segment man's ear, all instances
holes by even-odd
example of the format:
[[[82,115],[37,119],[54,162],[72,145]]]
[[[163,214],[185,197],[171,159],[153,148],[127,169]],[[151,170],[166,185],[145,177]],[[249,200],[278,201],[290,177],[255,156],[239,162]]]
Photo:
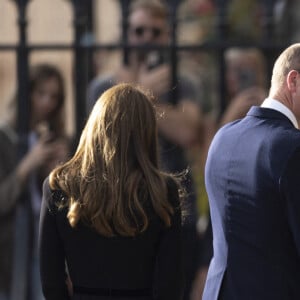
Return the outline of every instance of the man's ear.
[[[298,71],[294,70],[290,70],[288,74],[286,79],[288,90],[289,88],[290,92],[294,92],[296,89],[296,84],[298,73]]]

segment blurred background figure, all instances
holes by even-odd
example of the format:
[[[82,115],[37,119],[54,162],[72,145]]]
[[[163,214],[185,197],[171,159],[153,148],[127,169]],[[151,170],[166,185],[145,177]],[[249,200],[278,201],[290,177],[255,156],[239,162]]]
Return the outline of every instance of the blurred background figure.
[[[226,102],[227,100],[227,106],[221,117],[219,125],[223,125],[228,122],[244,117],[247,112],[252,105],[260,105],[267,95],[268,89],[266,61],[262,52],[256,48],[240,48],[234,47],[226,50],[225,55],[226,72],[225,76],[227,91]]]
[[[29,84],[30,126],[28,138],[28,151],[20,161],[18,147],[20,141],[16,132],[17,114],[16,97],[8,103],[6,118],[2,120],[0,128],[0,233],[0,289],[3,299],[13,299],[14,289],[18,290],[19,285],[27,286],[28,295],[23,295],[24,299],[38,300],[43,299],[41,289],[38,265],[37,248],[38,226],[42,192],[42,181],[57,164],[66,160],[69,150],[69,139],[65,136],[64,125],[64,81],[57,67],[45,64],[40,64],[31,68]],[[23,222],[15,219],[17,207],[20,203],[29,208],[29,218],[28,231],[23,226],[17,226]],[[14,258],[16,263],[21,260],[29,263],[23,268],[16,264],[12,273]],[[23,257],[13,257],[13,247],[17,247],[14,242],[18,244],[19,253],[14,255]],[[26,257],[27,249],[29,249],[28,257]],[[16,223],[16,233],[13,232]],[[20,280],[27,280],[21,283]],[[11,298],[8,297],[12,293]]]
[[[286,44],[294,42],[294,43],[299,42],[300,38],[300,2],[296,0],[274,0],[274,19],[273,21],[276,39],[277,43],[286,43]]]
[[[254,87],[258,87],[266,89],[267,85],[267,74],[266,63],[265,58],[263,54],[259,49],[255,48],[244,48],[234,47],[232,48],[228,48],[225,52],[226,76],[226,85],[228,93],[227,98],[228,103],[239,93],[249,88]]]

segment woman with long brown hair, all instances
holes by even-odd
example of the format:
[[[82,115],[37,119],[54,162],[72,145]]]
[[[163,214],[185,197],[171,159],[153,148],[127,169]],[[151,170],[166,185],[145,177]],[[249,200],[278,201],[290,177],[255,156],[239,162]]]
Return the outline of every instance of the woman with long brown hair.
[[[164,173],[159,169],[157,149],[157,132],[156,117],[151,98],[140,89],[128,84],[119,84],[103,93],[94,106],[83,132],[76,152],[70,160],[53,170],[44,185],[40,225],[40,245],[41,275],[44,294],[47,300],[69,299],[65,278],[65,262],[73,285],[73,299],[173,299],[181,299],[183,282],[182,276],[181,229],[181,212],[177,181],[172,176]]]

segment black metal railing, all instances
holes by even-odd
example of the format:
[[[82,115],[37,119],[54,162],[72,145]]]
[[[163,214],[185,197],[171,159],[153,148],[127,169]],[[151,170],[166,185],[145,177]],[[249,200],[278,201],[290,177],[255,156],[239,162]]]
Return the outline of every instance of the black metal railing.
[[[18,16],[19,38],[18,45],[14,45],[0,44],[0,51],[7,51],[9,50],[17,52],[17,74],[18,100],[19,112],[23,112],[18,115],[18,129],[21,136],[25,136],[28,129],[28,120],[29,104],[27,95],[28,69],[28,55],[33,51],[49,50],[47,51],[71,50],[74,52],[73,75],[74,82],[75,130],[77,137],[81,131],[85,120],[85,107],[86,87],[92,75],[91,70],[91,55],[94,51],[103,49],[108,50],[123,49],[124,62],[126,63],[130,47],[127,43],[127,17],[130,0],[119,0],[122,13],[122,39],[120,43],[103,44],[87,43],[84,40],[84,36],[92,31],[92,20],[93,0],[70,0],[73,6],[73,18],[74,36],[73,43],[69,44],[41,44],[29,45],[26,36],[27,21],[26,14],[26,8],[29,2],[28,0],[14,0],[18,9]],[[227,7],[229,2],[222,0],[215,1],[217,7],[216,16],[216,39],[206,42],[201,42],[197,45],[177,45],[177,9],[182,1],[178,0],[166,0],[167,4],[170,6],[171,16],[170,20],[172,29],[170,48],[172,71],[172,78],[173,84],[177,79],[177,69],[178,53],[181,51],[192,51],[213,52],[216,54],[219,78],[219,85],[218,89],[219,93],[219,107],[221,113],[227,105],[223,95],[226,94],[224,53],[226,49],[233,46],[246,47],[256,47],[262,50],[266,55],[269,68],[269,73],[275,56],[280,50],[286,46],[286,43],[281,44],[276,41],[274,37],[273,22],[273,16],[274,0],[265,0],[262,2],[265,7],[262,25],[262,40],[254,42],[252,41],[244,42],[232,41],[228,38]]]
[[[93,29],[93,0],[71,0],[73,11],[73,18],[74,36],[73,43],[69,44],[28,44],[26,31],[27,29],[27,21],[26,10],[29,0],[14,0],[18,13],[18,20],[16,23],[19,30],[18,45],[0,44],[0,51],[14,51],[17,55],[17,62],[18,120],[18,131],[22,142],[20,150],[20,158],[27,152],[27,143],[26,145],[28,131],[30,104],[28,100],[28,90],[29,54],[34,51],[56,51],[71,50],[74,54],[73,71],[75,118],[75,133],[78,139],[86,118],[85,106],[87,85],[92,76],[91,71],[91,57],[93,52],[97,50],[114,50],[121,49],[123,52],[124,63],[128,63],[128,51],[131,47],[127,43],[127,19],[130,0],[119,0],[120,7],[122,12],[122,37],[121,41],[117,43],[103,44],[87,43],[83,36],[91,33]],[[179,5],[182,1],[178,0],[168,0],[167,2],[171,9],[171,42],[168,48],[170,49],[172,70],[172,81],[174,84],[177,80],[178,66],[177,67],[178,58],[179,51],[192,51],[211,52],[216,53],[219,78],[219,87],[218,88],[220,112],[224,111],[226,104],[224,97],[226,93],[225,74],[226,65],[225,67],[224,53],[226,49],[233,46],[246,47],[256,47],[262,50],[266,57],[268,64],[269,74],[273,63],[275,55],[287,45],[287,41],[280,43],[274,38],[274,21],[273,23],[274,0],[265,0],[261,2],[265,7],[262,26],[262,37],[260,41],[231,41],[228,37],[227,8],[230,1],[220,0],[213,1],[217,7],[216,16],[216,38],[210,41],[205,42],[201,41],[199,44],[187,45],[178,45],[177,38],[177,12]],[[172,89],[174,93],[177,89]]]

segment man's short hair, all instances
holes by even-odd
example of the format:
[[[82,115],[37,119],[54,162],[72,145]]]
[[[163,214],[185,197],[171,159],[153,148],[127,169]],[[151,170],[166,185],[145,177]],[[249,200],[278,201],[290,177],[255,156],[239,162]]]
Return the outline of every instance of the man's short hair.
[[[143,9],[148,10],[153,17],[163,19],[167,19],[169,16],[169,14],[167,6],[164,2],[157,0],[133,0],[135,1],[131,1],[131,3],[129,11],[129,15],[133,13],[135,11],[139,9]]]
[[[294,69],[298,71],[300,71],[300,43],[295,43],[284,50],[277,59],[274,65],[272,77],[271,82],[272,80],[272,87],[278,88],[279,87],[283,84],[287,75],[290,71]]]

